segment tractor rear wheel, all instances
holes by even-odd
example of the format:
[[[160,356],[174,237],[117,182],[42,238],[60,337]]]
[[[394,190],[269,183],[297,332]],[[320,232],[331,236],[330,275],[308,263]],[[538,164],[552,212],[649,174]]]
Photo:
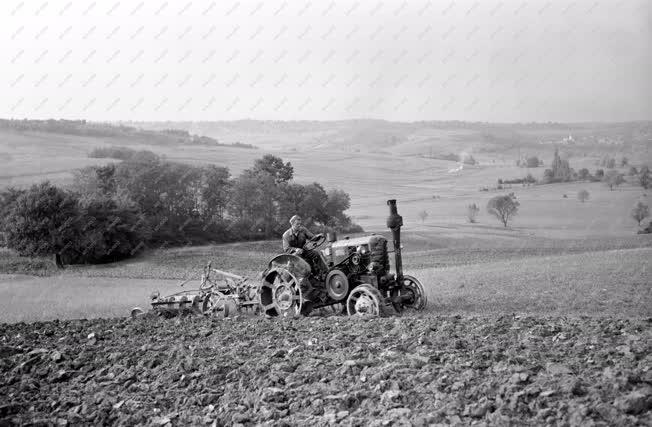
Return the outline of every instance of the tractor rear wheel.
[[[346,304],[347,312],[349,316],[370,317],[385,317],[387,314],[384,298],[378,289],[368,284],[362,284],[353,289],[347,299]]]
[[[260,303],[263,312],[266,316],[275,317],[295,317],[301,315],[306,315],[310,312],[312,304],[305,299],[309,285],[305,279],[300,280],[287,270],[283,269],[279,269],[269,272],[263,280],[260,290]]]

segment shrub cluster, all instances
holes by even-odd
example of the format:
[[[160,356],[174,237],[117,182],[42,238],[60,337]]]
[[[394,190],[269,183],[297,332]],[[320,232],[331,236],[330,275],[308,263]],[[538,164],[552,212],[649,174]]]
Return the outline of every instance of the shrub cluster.
[[[498,189],[501,189],[503,184],[533,184],[537,182],[537,181],[532,175],[528,173],[526,177],[522,178],[507,180],[499,179],[498,182]]]
[[[304,185],[293,182],[293,166],[270,154],[256,160],[252,168],[232,179],[228,168],[213,166],[197,166],[165,161],[151,153],[122,156],[124,152],[119,150],[108,154],[125,157],[122,163],[87,167],[76,172],[75,186],[63,189],[46,182],[24,190],[8,189],[0,194],[0,230],[6,234],[7,246],[24,255],[38,255],[57,254],[69,263],[92,263],[113,261],[131,256],[143,248],[171,245],[188,245],[279,237],[289,226],[287,222],[293,214],[300,214],[314,230],[349,232],[363,231],[343,213],[350,207],[349,194],[337,189],[327,191],[318,183]]]

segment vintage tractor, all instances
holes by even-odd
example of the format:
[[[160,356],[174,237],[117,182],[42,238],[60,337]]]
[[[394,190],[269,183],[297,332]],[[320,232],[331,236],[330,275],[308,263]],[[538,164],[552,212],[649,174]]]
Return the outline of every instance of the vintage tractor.
[[[391,212],[386,222],[393,235],[393,251],[395,258],[395,273],[391,273],[387,238],[374,234],[362,237],[337,240],[334,233],[329,233],[328,238],[319,234],[304,246],[304,250],[318,250],[328,239],[328,244],[318,251],[322,264],[317,272],[308,262],[299,256],[287,253],[278,255],[270,261],[267,269],[263,272],[259,292],[261,308],[264,314],[271,317],[305,315],[318,308],[332,306],[341,306],[349,315],[366,316],[382,316],[408,309],[423,310],[428,302],[422,284],[413,276],[403,275],[400,238],[400,229],[403,224],[401,216],[397,213],[396,200],[387,200]]]

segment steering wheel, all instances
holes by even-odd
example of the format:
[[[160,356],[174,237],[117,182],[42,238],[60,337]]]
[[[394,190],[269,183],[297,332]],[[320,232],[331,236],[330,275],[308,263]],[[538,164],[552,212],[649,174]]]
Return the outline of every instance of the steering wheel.
[[[303,249],[306,250],[313,250],[320,246],[326,241],[326,237],[325,235],[321,233],[316,235],[304,244]]]

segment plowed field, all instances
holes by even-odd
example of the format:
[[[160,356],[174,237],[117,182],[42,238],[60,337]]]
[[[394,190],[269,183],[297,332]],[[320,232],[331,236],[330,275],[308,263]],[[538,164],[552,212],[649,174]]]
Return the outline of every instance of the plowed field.
[[[515,317],[511,316],[480,317],[404,315],[400,318],[358,320],[345,317],[308,318],[289,320],[180,318],[169,320],[151,318],[0,324],[0,424],[227,425],[421,425],[440,423],[490,425],[523,424],[652,425],[652,319]]]

